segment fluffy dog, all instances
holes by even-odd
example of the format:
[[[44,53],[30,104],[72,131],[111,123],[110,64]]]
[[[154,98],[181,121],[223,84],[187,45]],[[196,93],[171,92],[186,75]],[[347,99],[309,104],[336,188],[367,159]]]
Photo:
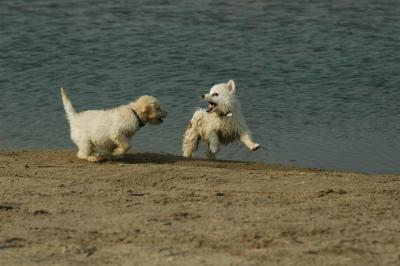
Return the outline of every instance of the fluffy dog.
[[[209,103],[208,109],[200,109],[195,112],[184,134],[182,151],[184,157],[191,157],[192,153],[197,150],[200,139],[204,140],[208,146],[208,157],[215,160],[215,154],[218,152],[220,145],[228,144],[238,139],[249,149],[253,151],[258,149],[260,145],[252,141],[251,134],[247,127],[246,122],[240,108],[240,104],[235,95],[235,82],[231,79],[228,83],[217,84],[212,87],[209,94],[202,95],[202,99]]]
[[[61,88],[62,99],[67,118],[70,124],[71,140],[78,146],[79,150],[77,154],[77,158],[95,162],[102,161],[105,155],[120,156],[124,155],[130,148],[130,140],[135,133],[143,126],[147,123],[156,125],[162,123],[167,114],[161,107],[159,101],[155,98],[151,96],[142,96],[135,101],[109,110],[90,110],[77,113],[73,107],[64,89]]]

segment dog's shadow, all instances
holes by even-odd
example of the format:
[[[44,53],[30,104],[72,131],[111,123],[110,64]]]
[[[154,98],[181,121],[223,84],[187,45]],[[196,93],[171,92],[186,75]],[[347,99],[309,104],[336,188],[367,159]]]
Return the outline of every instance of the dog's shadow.
[[[126,154],[121,158],[116,158],[110,159],[104,162],[105,163],[139,164],[173,164],[191,166],[202,166],[216,168],[238,169],[251,170],[262,170],[260,169],[269,170],[300,170],[305,171],[316,170],[320,171],[320,169],[303,168],[294,166],[290,166],[277,164],[271,164],[252,162],[241,161],[225,160],[211,160],[203,158],[190,158],[190,159],[175,155],[169,154],[147,153],[139,153],[130,153]]]
[[[218,168],[236,168],[240,169],[242,168],[246,169],[250,167],[250,168],[259,167],[260,164],[255,163],[251,162],[246,162],[227,160],[212,160],[204,158],[184,158],[183,156],[179,156],[170,154],[146,153],[129,153],[120,158],[111,158],[105,162],[108,163],[137,164],[174,164],[194,166],[202,166]]]
[[[180,156],[170,154],[148,153],[143,153],[140,152],[136,153],[130,153],[126,154],[122,157],[118,158],[109,158],[104,162],[114,163],[137,164],[161,164],[186,163],[190,163],[188,164],[194,163],[197,165],[204,165],[211,166],[221,164],[243,163],[252,164],[248,162],[244,162],[228,160],[212,160],[205,158],[187,158]]]
[[[130,164],[148,164],[146,163],[155,164],[164,164],[175,163],[179,161],[183,161],[186,159],[183,157],[169,154],[147,153],[129,153],[122,156],[124,157],[118,158],[114,158],[108,161],[110,162],[114,162]]]

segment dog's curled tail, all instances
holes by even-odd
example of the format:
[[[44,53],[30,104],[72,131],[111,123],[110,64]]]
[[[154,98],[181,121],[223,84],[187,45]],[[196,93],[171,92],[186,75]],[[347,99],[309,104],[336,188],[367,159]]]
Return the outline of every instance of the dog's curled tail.
[[[70,120],[76,113],[76,112],[68,96],[67,95],[66,91],[61,86],[61,93],[63,104],[66,114],[67,118]]]
[[[193,121],[191,121],[188,125],[183,137],[183,143],[182,148],[183,156],[187,158],[190,158],[193,152],[197,150],[200,139],[200,137],[195,130],[195,125],[193,125]]]

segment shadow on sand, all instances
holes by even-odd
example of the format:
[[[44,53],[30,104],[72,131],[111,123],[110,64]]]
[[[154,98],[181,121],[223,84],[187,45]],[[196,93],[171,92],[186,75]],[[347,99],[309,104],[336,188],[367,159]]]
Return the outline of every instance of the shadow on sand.
[[[300,167],[298,167],[281,165],[277,164],[272,165],[263,163],[249,162],[226,160],[212,160],[201,158],[193,158],[189,159],[179,156],[168,154],[146,153],[127,153],[123,158],[113,159],[106,161],[106,163],[114,163],[137,164],[172,164],[186,166],[197,166],[217,168],[236,169],[251,169],[260,170],[262,169],[269,170],[273,169],[278,170],[294,170],[299,169],[308,170]]]
[[[125,154],[122,158],[115,158],[110,160],[110,162],[117,162],[131,164],[144,164],[148,163],[155,164],[166,164],[175,163],[179,161],[183,161],[188,160],[183,157],[169,154],[146,153],[127,153],[129,154]]]

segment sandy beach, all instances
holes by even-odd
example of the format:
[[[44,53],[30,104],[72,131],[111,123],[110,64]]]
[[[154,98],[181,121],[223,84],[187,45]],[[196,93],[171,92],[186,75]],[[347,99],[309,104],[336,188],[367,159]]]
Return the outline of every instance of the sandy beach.
[[[0,265],[399,265],[400,257],[400,175],[383,176],[333,172],[255,163],[196,160],[185,160],[178,156],[155,154],[129,154],[123,160],[96,164],[77,160],[74,151],[8,151],[2,150],[0,157]]]

